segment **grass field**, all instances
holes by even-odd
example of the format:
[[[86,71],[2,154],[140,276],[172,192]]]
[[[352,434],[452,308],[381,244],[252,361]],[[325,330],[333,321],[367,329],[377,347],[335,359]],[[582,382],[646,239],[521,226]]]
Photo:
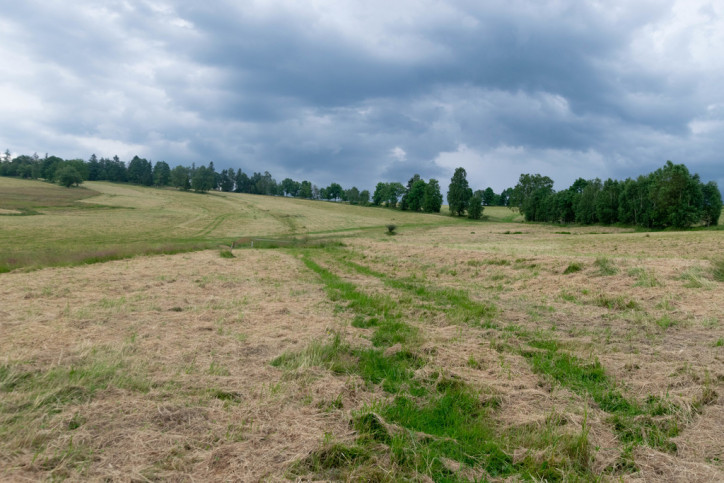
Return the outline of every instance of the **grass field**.
[[[452,219],[436,215],[424,215],[381,209],[371,209],[333,203],[219,192],[205,194],[101,182],[86,182],[83,188],[68,189],[37,181],[0,178],[0,222],[0,272],[22,267],[55,266],[122,258],[139,253],[172,253],[225,244],[247,237],[282,237],[292,235],[318,236],[343,231],[354,231],[393,223],[399,226],[449,224]],[[36,216],[11,216],[15,214],[31,214]]]
[[[180,193],[106,184],[88,184],[101,195],[84,198],[80,203],[117,208],[78,208],[71,199],[33,216],[1,216],[3,245],[25,239],[24,254],[75,246],[94,251],[93,239],[113,247],[113,238],[151,243],[225,243],[245,237],[277,237],[306,234],[311,240],[274,248],[215,249],[0,274],[0,479],[263,481],[293,480],[450,481],[724,481],[724,237],[721,231],[645,232],[603,227],[557,227],[514,222],[516,214],[503,209],[486,209],[489,221],[469,222],[446,217],[255,196]],[[104,222],[113,235],[87,227],[89,219]],[[51,227],[59,232],[41,243],[32,236]],[[386,235],[385,223],[399,225],[395,236]]]

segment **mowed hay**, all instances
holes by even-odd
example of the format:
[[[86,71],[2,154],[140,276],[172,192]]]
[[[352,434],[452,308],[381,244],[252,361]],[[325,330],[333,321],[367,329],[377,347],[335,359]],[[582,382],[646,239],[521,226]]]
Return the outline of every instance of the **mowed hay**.
[[[43,270],[27,274],[5,274],[0,292],[0,365],[19,375],[12,390],[0,392],[4,432],[0,448],[3,479],[66,477],[73,479],[175,479],[194,474],[194,479],[251,480],[281,477],[289,464],[315,447],[325,433],[343,434],[348,430],[342,417],[321,409],[327,400],[355,397],[342,379],[314,376],[286,379],[268,362],[285,351],[301,348],[312,339],[323,339],[339,325],[323,292],[294,257],[276,252],[237,251],[233,259],[221,259],[215,250],[191,254],[139,258],[84,267]],[[56,394],[79,394],[37,407],[51,386]],[[101,369],[111,383],[91,389],[90,382]],[[65,385],[45,375],[63,373],[69,379]],[[37,377],[37,388],[29,385]]]
[[[234,249],[234,258],[222,258],[218,250],[189,254],[140,258],[89,266],[0,275],[0,375],[3,427],[0,450],[4,479],[19,479],[254,480],[362,478],[366,476],[428,478],[422,465],[405,474],[404,463],[383,444],[355,447],[363,430],[349,423],[362,414],[397,431],[409,430],[402,422],[380,419],[386,404],[410,390],[404,383],[385,390],[385,380],[369,383],[352,356],[372,347],[384,327],[397,327],[403,342],[388,341],[378,349],[391,357],[406,350],[417,362],[412,380],[427,388],[408,399],[421,403],[443,387],[466,387],[486,409],[494,435],[510,459],[512,479],[530,469],[547,478],[664,481],[723,481],[721,431],[724,388],[722,286],[710,273],[710,257],[722,244],[716,232],[636,234],[623,229],[560,228],[530,224],[469,223],[444,227],[404,227],[392,238],[381,230],[359,231],[325,248]],[[536,355],[549,354],[552,346],[581,369],[619,392],[633,405],[661,404],[651,423],[677,421],[678,433],[658,443],[645,439],[629,444],[611,419],[615,411],[555,370],[534,365]],[[462,478],[487,478],[486,470],[448,458],[441,463]],[[648,412],[621,422],[640,434],[654,428],[645,424]],[[327,473],[312,463],[337,447],[341,452]],[[409,456],[438,438],[417,431]],[[325,362],[323,349],[336,339],[349,347]],[[694,273],[705,282],[694,288],[681,273]],[[366,454],[361,467],[343,455]],[[270,210],[287,226],[295,223]],[[336,375],[331,361],[346,369]],[[681,250],[690,235],[691,249]],[[580,269],[565,273],[572,263]]]
[[[639,450],[642,472],[631,477],[685,481],[699,467],[698,481],[721,479],[724,454],[720,418],[724,403],[724,353],[719,342],[724,334],[724,286],[709,275],[710,257],[722,247],[722,237],[716,232],[654,233],[630,233],[615,228],[603,234],[559,235],[550,226],[516,225],[525,234],[504,234],[507,225],[483,224],[473,234],[468,228],[440,228],[398,236],[393,243],[367,239],[348,242],[363,255],[365,265],[394,277],[430,286],[467,291],[471,298],[495,304],[500,310],[494,321],[502,328],[479,333],[467,328],[450,328],[451,334],[437,353],[446,359],[440,366],[454,368],[468,380],[478,380],[502,395],[500,418],[502,423],[512,426],[534,423],[556,410],[573,420],[588,406],[590,437],[599,448],[594,466],[601,471],[615,462],[622,449],[606,420],[610,417],[548,378],[531,374],[523,359],[515,354],[521,341],[513,334],[526,333],[532,338],[553,339],[582,361],[599,361],[606,372],[633,401],[644,404],[653,398],[673,403],[680,415],[679,435],[672,439],[678,451],[656,460],[654,449]],[[680,274],[695,267],[710,282],[702,287],[692,287]],[[616,273],[604,276],[596,260],[605,255]],[[499,346],[504,348],[498,356],[492,358],[486,347]],[[582,267],[574,273],[564,273],[572,262]],[[657,282],[641,283],[640,271]],[[687,471],[681,473],[671,461],[676,462]],[[651,472],[657,460],[662,466]],[[683,250],[691,236],[691,247]],[[462,367],[469,358],[471,367]]]

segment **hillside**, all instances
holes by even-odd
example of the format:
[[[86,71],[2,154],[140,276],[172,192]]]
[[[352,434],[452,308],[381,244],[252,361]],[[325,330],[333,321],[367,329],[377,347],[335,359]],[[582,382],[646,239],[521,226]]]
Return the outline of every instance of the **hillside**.
[[[391,223],[400,226],[428,226],[461,222],[447,216],[396,211],[379,208],[352,206],[346,204],[288,198],[217,192],[202,194],[103,182],[87,182],[80,188],[68,189],[37,181],[0,178],[0,202],[2,230],[0,236],[0,270],[7,270],[20,267],[58,265],[124,257],[138,253],[169,253],[226,244],[245,237],[276,237],[329,235],[376,227],[384,230],[384,226]],[[29,212],[33,216],[11,216],[19,210]]]

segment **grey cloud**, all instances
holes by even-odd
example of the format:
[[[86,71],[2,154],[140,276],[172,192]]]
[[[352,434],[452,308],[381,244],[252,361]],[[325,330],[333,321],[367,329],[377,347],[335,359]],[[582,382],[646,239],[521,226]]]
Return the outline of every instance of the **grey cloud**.
[[[377,180],[407,180],[413,173],[439,178],[444,187],[453,169],[447,162],[466,162],[469,175],[498,189],[514,184],[522,170],[536,169],[561,181],[583,177],[627,177],[656,169],[668,159],[686,163],[705,178],[724,182],[720,157],[724,143],[724,98],[719,89],[724,64],[718,60],[723,9],[712,5],[698,13],[690,2],[506,2],[453,1],[421,6],[416,2],[279,2],[264,3],[130,2],[85,3],[21,2],[8,6],[0,25],[0,51],[15,63],[0,84],[0,93],[22,94],[22,102],[0,101],[0,109],[17,114],[0,119],[0,141],[16,152],[46,151],[67,157],[88,156],[93,151],[113,149],[173,163],[214,162],[217,167],[271,172],[278,178],[290,176],[324,185],[334,181],[370,189]],[[391,155],[393,149],[405,151],[404,159]],[[680,12],[694,8],[688,17]],[[99,149],[88,148],[96,140]]]

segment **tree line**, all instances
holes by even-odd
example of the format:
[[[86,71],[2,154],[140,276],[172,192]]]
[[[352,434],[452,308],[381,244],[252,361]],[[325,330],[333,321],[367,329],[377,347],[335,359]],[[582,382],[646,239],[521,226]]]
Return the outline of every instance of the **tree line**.
[[[451,214],[461,216],[466,213],[469,218],[480,219],[483,205],[495,205],[517,207],[526,221],[589,225],[593,224],[638,226],[649,229],[672,228],[686,228],[697,225],[717,226],[722,210],[722,197],[717,185],[714,181],[703,183],[698,174],[691,174],[685,165],[668,161],[664,166],[649,174],[619,181],[610,178],[603,182],[599,178],[586,180],[580,177],[567,189],[559,191],[553,189],[554,182],[550,177],[537,174],[521,174],[515,187],[506,189],[498,195],[490,188],[474,192],[469,188],[464,168],[457,168],[452,178],[447,196]]]
[[[646,228],[684,228],[700,224],[711,226],[718,224],[722,206],[721,194],[715,182],[702,183],[698,174],[691,174],[686,166],[668,161],[663,167],[649,174],[621,181],[579,178],[567,189],[555,192],[552,178],[538,174],[521,174],[515,187],[505,189],[499,195],[490,188],[474,191],[469,186],[464,168],[457,168],[450,181],[447,198],[451,215],[480,219],[485,206],[503,206],[518,207],[526,220],[564,224],[619,224],[640,226]],[[321,188],[307,180],[296,181],[288,177],[278,183],[269,172],[247,174],[240,169],[227,169],[217,172],[212,161],[207,165],[176,166],[172,169],[165,161],[152,162],[136,156],[127,164],[118,158],[99,158],[94,154],[86,161],[79,159],[65,160],[56,156],[21,155],[14,158],[7,150],[0,160],[0,175],[45,180],[66,186],[79,185],[85,180],[94,181],[126,182],[148,186],[168,187],[199,192],[220,191],[346,202],[352,204],[381,206],[420,212],[439,213],[443,202],[440,184],[436,179],[423,180],[417,173],[404,185],[399,182],[378,182],[373,193],[353,187],[346,190],[337,182]]]
[[[37,154],[13,157],[7,150],[0,161],[0,176],[9,176],[30,179],[40,179],[61,184],[65,186],[79,185],[84,181],[105,181],[136,184],[148,186],[167,187],[204,192],[215,190],[230,192],[298,197],[312,199],[343,200],[352,203],[368,203],[370,196],[367,190],[360,191],[355,187],[344,191],[339,184],[333,183],[328,187],[320,189],[309,181],[298,182],[287,177],[279,184],[269,172],[248,174],[239,169],[227,169],[217,172],[212,161],[207,165],[176,166],[172,168],[164,161],[153,162],[135,155],[127,164],[116,156],[112,158],[99,158],[94,154],[86,161],[79,159],[65,160],[56,156],[47,156],[40,158]]]
[[[269,172],[247,174],[240,169],[225,169],[217,172],[212,161],[207,165],[176,166],[172,168],[164,161],[153,162],[135,155],[129,163],[122,162],[116,155],[112,158],[99,158],[94,154],[86,161],[79,159],[65,160],[56,156],[20,155],[13,158],[7,149],[0,161],[0,175],[30,179],[41,179],[68,187],[80,184],[84,181],[105,181],[161,187],[174,187],[181,190],[199,192],[218,191],[292,197],[317,200],[342,201],[352,204],[397,207],[401,196],[403,201],[401,208],[416,211],[439,212],[442,204],[439,183],[431,178],[427,183],[416,174],[410,181],[407,189],[400,183],[379,183],[372,198],[368,190],[361,190],[354,186],[348,189],[335,182],[326,187],[319,187],[308,180],[298,181],[287,178],[278,183]]]
[[[685,228],[697,225],[713,226],[718,224],[722,208],[721,194],[715,182],[703,183],[698,174],[691,174],[685,165],[668,161],[664,166],[649,174],[623,180],[578,179],[567,189],[555,192],[551,178],[537,174],[522,174],[510,194],[510,205],[519,207],[526,220],[566,224],[573,223],[588,225],[593,224],[615,224],[632,225],[647,228]]]

